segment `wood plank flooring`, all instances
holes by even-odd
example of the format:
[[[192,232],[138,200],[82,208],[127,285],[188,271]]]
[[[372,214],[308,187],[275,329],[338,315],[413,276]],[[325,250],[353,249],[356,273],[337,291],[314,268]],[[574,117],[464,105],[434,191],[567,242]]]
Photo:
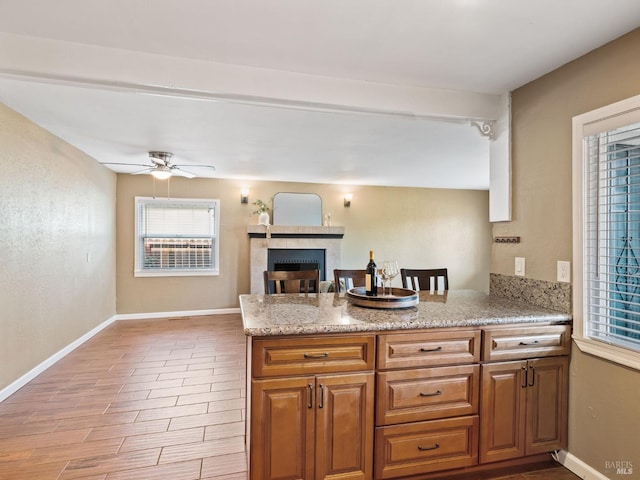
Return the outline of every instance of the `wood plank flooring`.
[[[239,315],[215,315],[166,319],[124,321],[116,322],[64,358],[0,404],[0,480],[206,480],[247,480],[247,469],[244,445],[245,407],[245,340]],[[523,473],[481,477],[485,480],[573,480],[579,479],[561,466]]]
[[[155,320],[123,321],[114,323],[0,404],[0,480],[28,479],[144,480],[245,479],[247,470],[244,443],[245,387],[245,339],[238,314]]]

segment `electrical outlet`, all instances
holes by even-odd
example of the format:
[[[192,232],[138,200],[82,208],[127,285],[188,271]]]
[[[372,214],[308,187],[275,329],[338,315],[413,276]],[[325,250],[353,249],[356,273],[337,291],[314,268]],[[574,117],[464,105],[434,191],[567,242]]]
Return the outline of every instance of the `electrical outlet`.
[[[525,276],[525,258],[523,257],[515,257],[515,275],[518,276]]]
[[[569,261],[557,261],[557,281],[560,282],[570,283],[571,273],[571,265]]]

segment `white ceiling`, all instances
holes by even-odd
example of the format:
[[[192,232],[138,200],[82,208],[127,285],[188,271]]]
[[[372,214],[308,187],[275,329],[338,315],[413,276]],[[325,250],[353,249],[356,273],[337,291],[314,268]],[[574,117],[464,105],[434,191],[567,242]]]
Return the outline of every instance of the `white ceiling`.
[[[251,72],[278,74],[292,79],[285,89],[301,81],[337,85],[321,92],[329,96],[348,82],[406,93],[406,98],[446,97],[453,92],[496,98],[640,26],[640,0],[601,0],[389,0],[141,0],[0,0],[0,100],[102,162],[145,163],[147,150],[173,151],[176,164],[215,164],[216,172],[192,170],[211,177],[353,184],[485,189],[489,186],[489,141],[462,116],[442,110],[431,116],[393,109],[383,94],[376,97],[376,104],[365,109],[355,99],[330,102],[340,108],[318,110],[316,98],[300,98],[294,108],[273,91],[285,91],[283,84],[259,81]],[[173,74],[210,65],[244,68],[243,84],[198,89],[198,96],[172,95],[170,74],[157,67],[159,57]],[[60,57],[43,54],[39,71],[15,67],[23,57],[37,58],[38,52],[27,51],[16,39],[36,37],[62,46]],[[111,59],[136,54],[136,66],[158,80],[155,85],[169,90],[160,96],[142,84],[118,84],[129,72]],[[91,57],[73,57],[77,45],[90,46],[102,54]],[[62,76],[56,68],[66,62],[73,64]],[[243,96],[249,87],[261,95]],[[202,86],[216,78],[198,78]],[[91,82],[76,82],[88,76],[91,71]],[[132,172],[136,167],[114,169]],[[96,75],[101,66],[110,70]]]

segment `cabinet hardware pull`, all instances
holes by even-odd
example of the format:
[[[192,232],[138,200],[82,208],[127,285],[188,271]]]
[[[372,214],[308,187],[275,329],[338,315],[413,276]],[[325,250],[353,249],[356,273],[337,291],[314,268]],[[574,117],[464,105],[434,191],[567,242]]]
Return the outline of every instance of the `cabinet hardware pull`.
[[[324,398],[324,388],[323,384],[321,384],[319,385],[320,393],[320,401],[318,405],[318,408],[323,408]]]
[[[422,397],[428,397],[437,396],[442,394],[442,390],[438,390],[434,393],[426,393],[420,392],[419,396],[420,395]]]
[[[539,343],[538,340],[536,340],[529,342],[525,342],[523,341],[519,342],[519,345],[522,346],[530,346],[535,345]]]
[[[526,388],[527,386],[527,378],[528,372],[527,367],[528,366],[524,365],[522,367],[523,375],[523,382],[521,385],[522,388]]]
[[[438,347],[430,349],[424,348],[425,347],[420,348],[420,352],[433,352],[440,351],[442,350],[442,346],[438,346]]]
[[[529,383],[528,382],[528,386],[533,387],[535,383],[535,367],[532,365],[529,366],[529,367],[531,371],[531,379]]]
[[[418,450],[422,451],[426,451],[433,450],[440,448],[440,446],[437,442],[434,446],[430,447],[423,447],[420,445],[418,445]]]
[[[304,354],[304,358],[325,358],[329,356],[329,353],[327,352],[323,352],[325,353],[317,354],[312,354],[306,353]]]
[[[309,383],[308,385],[309,393],[308,391],[309,395],[308,407],[309,409],[313,408],[313,384]]]

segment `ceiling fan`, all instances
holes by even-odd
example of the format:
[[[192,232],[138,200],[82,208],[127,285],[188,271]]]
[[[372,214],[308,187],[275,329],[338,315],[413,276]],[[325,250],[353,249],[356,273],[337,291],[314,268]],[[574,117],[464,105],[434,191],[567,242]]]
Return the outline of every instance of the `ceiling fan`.
[[[198,177],[195,173],[182,169],[186,165],[178,165],[171,163],[172,153],[159,151],[150,151],[149,156],[150,164],[138,164],[110,162],[100,162],[104,165],[112,165],[135,166],[145,167],[144,169],[130,173],[133,175],[142,174],[150,174],[160,180],[164,180],[174,175],[189,178]],[[187,168],[207,168],[215,171],[215,167],[211,165],[188,165]]]

